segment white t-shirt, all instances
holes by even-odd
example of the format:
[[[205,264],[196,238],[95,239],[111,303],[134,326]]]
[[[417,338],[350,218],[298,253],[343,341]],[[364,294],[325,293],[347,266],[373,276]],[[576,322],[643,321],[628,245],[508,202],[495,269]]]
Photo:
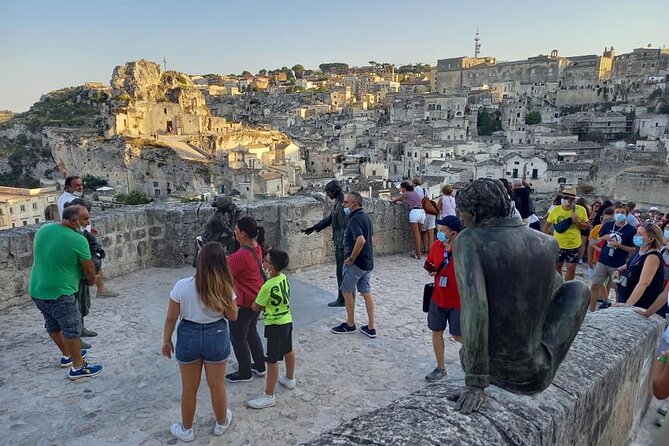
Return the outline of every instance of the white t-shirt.
[[[427,191],[424,187],[420,186],[414,186],[414,190],[419,196],[421,200],[426,196],[428,195]]]
[[[456,217],[456,203],[454,197],[449,195],[442,195],[441,199],[442,205],[442,209],[441,218],[451,215]]]
[[[62,218],[63,212],[65,205],[65,204],[69,203],[78,198],[80,198],[72,193],[65,191],[58,199],[58,200],[57,204],[59,213],[61,218]]]
[[[174,301],[180,304],[180,318],[193,322],[204,324],[215,322],[224,317],[224,314],[215,312],[205,307],[197,292],[194,277],[190,277],[179,280],[174,286],[170,294],[170,298]],[[233,294],[233,302],[237,297]]]

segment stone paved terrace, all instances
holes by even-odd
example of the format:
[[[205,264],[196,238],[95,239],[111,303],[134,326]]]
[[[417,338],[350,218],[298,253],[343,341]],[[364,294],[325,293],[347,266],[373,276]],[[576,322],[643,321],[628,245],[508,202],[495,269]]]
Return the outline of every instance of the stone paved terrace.
[[[105,365],[104,373],[94,379],[70,382],[57,364],[58,353],[42,328],[43,322],[37,309],[31,304],[6,309],[0,315],[0,342],[3,346],[0,364],[3,373],[0,379],[0,431],[10,444],[170,444],[169,423],[179,419],[180,380],[177,363],[160,356],[162,329],[169,292],[175,281],[194,273],[191,267],[177,269],[151,268],[110,281],[111,286],[122,292],[123,298],[94,299],[86,324],[100,333],[92,339],[91,360]],[[297,390],[291,391],[278,387],[276,407],[259,411],[245,407],[245,402],[262,391],[265,379],[255,379],[250,383],[228,384],[227,389],[234,420],[232,427],[221,439],[210,434],[213,417],[206,384],[201,385],[195,423],[197,438],[195,444],[297,444],[366,412],[383,406],[426,385],[423,377],[434,365],[429,333],[420,306],[420,291],[427,276],[421,269],[421,263],[405,255],[379,256],[373,282],[377,304],[379,338],[369,339],[361,334],[336,336],[328,330],[342,320],[343,308],[330,309],[325,304],[333,298],[336,287],[333,265],[327,264],[292,273],[296,324],[294,342],[297,359]],[[455,362],[458,344],[447,342],[448,373],[462,375],[460,365]],[[364,316],[362,300],[357,307],[357,315]]]
[[[91,359],[105,365],[104,374],[89,380],[70,382],[57,364],[58,353],[42,328],[42,318],[33,304],[12,307],[0,313],[0,342],[3,346],[0,364],[3,373],[0,379],[0,432],[5,444],[71,444],[75,445],[138,444],[146,445],[175,444],[168,431],[169,423],[179,419],[180,380],[177,363],[160,356],[161,333],[169,291],[176,280],[194,273],[191,267],[174,268],[151,268],[110,281],[111,286],[122,292],[122,298],[93,299],[89,324],[101,334],[92,340]],[[335,282],[331,263],[291,272],[295,321],[294,345],[297,356],[297,389],[291,392],[278,386],[276,407],[259,411],[247,408],[245,402],[262,391],[265,380],[256,378],[252,383],[227,384],[229,403],[234,415],[233,425],[223,438],[210,435],[213,419],[207,386],[201,385],[195,422],[197,438],[194,444],[264,445],[277,444],[295,444],[312,438],[358,416],[384,406],[427,385],[423,377],[434,365],[429,333],[420,306],[420,291],[426,278],[420,263],[403,254],[378,257],[372,286],[377,298],[379,338],[369,339],[361,334],[335,336],[328,329],[341,320],[343,309],[329,309],[325,304],[334,296]],[[447,342],[447,367],[451,382],[462,382],[463,374],[457,359],[458,343]],[[653,417],[649,415],[634,445],[646,445],[655,431],[651,426]],[[365,315],[360,301],[357,308],[358,318]],[[657,406],[651,405],[650,415]]]

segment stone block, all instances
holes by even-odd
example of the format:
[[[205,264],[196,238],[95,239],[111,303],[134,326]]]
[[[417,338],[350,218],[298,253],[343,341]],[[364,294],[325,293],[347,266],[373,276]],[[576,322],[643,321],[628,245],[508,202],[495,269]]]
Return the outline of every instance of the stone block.
[[[146,236],[146,230],[142,228],[143,229],[138,229],[133,232],[132,237],[133,240],[137,240],[144,239]]]
[[[163,236],[163,228],[159,226],[153,226],[149,228],[149,234],[150,238],[154,239],[155,238],[162,238]]]
[[[662,332],[662,321],[658,318],[644,319],[628,308],[613,308],[588,315],[572,347],[559,370],[552,385],[542,393],[531,396],[516,395],[493,386],[486,388],[486,401],[480,411],[469,415],[462,415],[454,409],[455,403],[446,400],[446,393],[464,385],[463,377],[449,377],[446,382],[432,385],[376,411],[358,417],[306,443],[311,446],[330,445],[414,445],[418,444],[515,445],[559,446],[564,445],[618,445],[626,443],[630,430],[636,427],[650,400],[650,366],[656,344]]]

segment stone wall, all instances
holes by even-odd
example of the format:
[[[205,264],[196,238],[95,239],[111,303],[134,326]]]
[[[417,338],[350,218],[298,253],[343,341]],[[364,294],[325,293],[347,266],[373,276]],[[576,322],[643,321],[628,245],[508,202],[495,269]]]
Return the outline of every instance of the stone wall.
[[[360,416],[307,443],[312,446],[351,445],[502,445],[555,446],[570,445],[597,446],[626,444],[630,431],[637,427],[651,399],[650,374],[654,348],[661,332],[660,318],[645,319],[635,314],[631,309],[611,308],[588,315],[571,349],[559,370],[552,385],[542,393],[532,396],[515,395],[492,386],[486,390],[487,399],[480,412],[468,416],[455,412],[453,403],[446,399],[447,392],[463,385],[463,377],[449,377],[447,382],[431,385],[382,409]]]
[[[108,255],[103,268],[106,277],[112,278],[150,267],[179,267],[192,262],[195,251],[195,237],[201,234],[203,225],[214,210],[207,204],[195,204],[156,204],[134,207],[126,207],[99,213],[93,212],[92,222]],[[300,232],[321,219],[331,210],[332,202],[320,194],[316,194],[312,197],[303,196],[272,200],[238,201],[237,203],[243,214],[253,216],[266,229],[266,238],[271,246],[280,247],[289,251],[292,269],[334,261],[330,229],[308,236]],[[33,239],[39,225],[33,225],[0,232],[0,302],[0,309],[27,302],[26,290],[33,258]],[[385,201],[365,199],[364,206],[372,218],[375,230],[374,245],[376,254],[387,254],[408,251],[412,245],[406,207]]]

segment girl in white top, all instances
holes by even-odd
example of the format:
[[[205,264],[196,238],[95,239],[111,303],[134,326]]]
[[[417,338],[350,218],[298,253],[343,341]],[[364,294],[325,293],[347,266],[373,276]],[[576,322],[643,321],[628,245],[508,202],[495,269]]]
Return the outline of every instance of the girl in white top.
[[[455,199],[452,195],[453,191],[453,187],[447,184],[442,187],[442,197],[439,199],[437,204],[440,211],[440,220],[449,215],[456,216],[456,204]]]
[[[223,245],[217,242],[209,242],[200,250],[197,260],[197,268],[195,276],[179,280],[170,293],[169,305],[164,327],[162,354],[170,359],[173,352],[179,364],[182,379],[181,422],[172,424],[170,431],[175,438],[188,442],[195,438],[192,426],[196,406],[197,392],[204,366],[216,421],[213,430],[214,435],[222,435],[230,424],[233,415],[228,408],[224,383],[227,358],[231,353],[230,336],[227,320],[237,320],[237,307],[235,300],[233,281],[228,268]],[[178,318],[182,318],[177,331],[177,343],[175,349],[171,339]]]

